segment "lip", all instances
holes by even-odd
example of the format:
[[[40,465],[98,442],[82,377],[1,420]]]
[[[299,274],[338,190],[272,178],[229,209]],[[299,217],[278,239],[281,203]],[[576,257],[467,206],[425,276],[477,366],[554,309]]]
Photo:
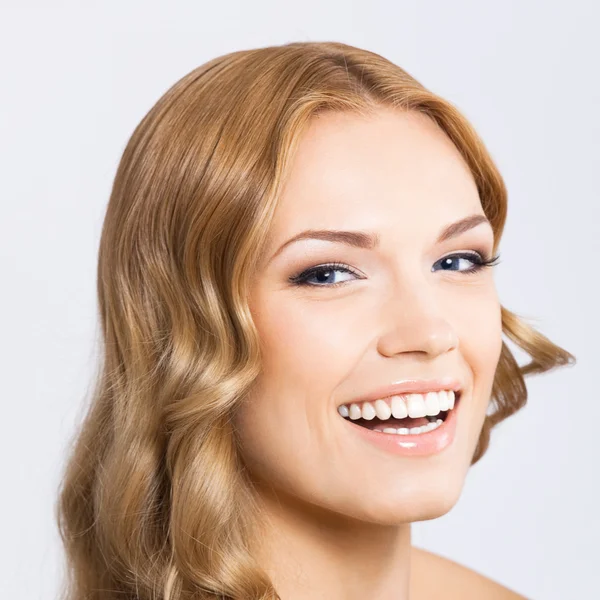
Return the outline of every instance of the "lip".
[[[443,423],[435,430],[420,434],[406,435],[384,433],[371,430],[356,424],[351,420],[344,418],[343,420],[347,422],[363,440],[375,445],[390,453],[403,456],[419,456],[424,457],[438,454],[451,445],[455,438],[458,419],[462,404],[462,395],[460,392],[456,399],[455,406],[448,414]]]
[[[457,378],[449,377],[441,378],[425,380],[406,380],[381,387],[372,391],[368,394],[352,400],[343,403],[349,405],[353,403],[359,403],[367,401],[373,401],[395,395],[410,393],[420,393],[435,392],[445,390],[452,390],[456,393],[462,389],[461,383]]]

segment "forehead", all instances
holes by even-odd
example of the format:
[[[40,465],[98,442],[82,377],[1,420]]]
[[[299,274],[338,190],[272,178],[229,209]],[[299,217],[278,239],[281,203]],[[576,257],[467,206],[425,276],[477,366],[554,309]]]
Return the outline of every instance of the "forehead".
[[[413,227],[425,219],[434,226],[481,210],[478,192],[470,170],[458,150],[442,130],[427,115],[383,109],[368,117],[343,113],[324,113],[313,119],[301,138],[274,216],[272,232],[277,239],[307,228],[335,227],[378,228],[392,223],[396,226]]]

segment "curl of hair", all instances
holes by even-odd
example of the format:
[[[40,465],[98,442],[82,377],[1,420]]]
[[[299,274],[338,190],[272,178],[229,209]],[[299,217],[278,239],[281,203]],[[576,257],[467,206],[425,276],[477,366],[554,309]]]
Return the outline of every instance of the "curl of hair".
[[[343,111],[367,116],[380,108],[422,112],[434,120],[457,146],[474,176],[484,212],[492,224],[497,249],[506,219],[507,195],[503,180],[477,133],[453,105],[430,92],[405,71],[378,54],[336,42],[300,42],[230,53],[207,62],[177,81],[146,114],[129,139],[117,170],[102,229],[98,260],[97,283],[102,348],[90,404],[70,448],[56,507],[56,517],[67,560],[67,582],[62,597],[66,600],[181,600],[188,599],[267,600],[279,598],[269,578],[253,559],[251,541],[258,534],[259,512],[250,481],[242,463],[231,415],[243,400],[260,370],[259,341],[246,300],[251,280],[266,248],[270,223],[296,146],[309,120],[326,111]],[[527,396],[524,376],[574,362],[573,357],[502,306],[502,331],[531,357],[529,364],[520,367],[504,341],[491,396],[496,410],[487,417],[471,464],[477,463],[488,447],[492,427],[524,406]]]

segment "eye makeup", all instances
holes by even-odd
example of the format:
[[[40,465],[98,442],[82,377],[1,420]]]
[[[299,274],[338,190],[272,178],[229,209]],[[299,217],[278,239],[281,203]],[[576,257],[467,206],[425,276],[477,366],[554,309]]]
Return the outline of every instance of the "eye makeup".
[[[315,287],[325,287],[330,288],[345,285],[349,281],[344,281],[331,284],[321,282],[318,284],[309,283],[309,279],[314,276],[321,277],[321,279],[326,279],[333,273],[337,271],[354,275],[361,280],[362,278],[351,266],[344,263],[336,262],[313,266],[289,277],[288,281],[294,285],[298,286]],[[451,254],[442,258],[434,264],[431,271],[435,271],[435,265],[440,264],[448,266],[456,263],[453,261],[466,260],[474,264],[471,268],[455,271],[467,275],[473,275],[478,273],[487,267],[492,267],[499,264],[500,253],[492,257],[487,257],[476,251],[472,252],[463,252]],[[442,268],[441,270],[452,271],[453,269]]]

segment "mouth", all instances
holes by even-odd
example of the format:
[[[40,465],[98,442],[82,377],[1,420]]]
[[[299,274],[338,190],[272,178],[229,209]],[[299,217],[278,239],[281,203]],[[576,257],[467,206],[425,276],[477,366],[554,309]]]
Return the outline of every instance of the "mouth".
[[[346,420],[357,426],[377,432],[401,436],[406,435],[424,435],[441,427],[451,413],[455,411],[460,401],[462,389],[455,391],[444,391],[440,393],[416,394],[403,394],[369,403],[345,405],[338,407],[338,413]]]

